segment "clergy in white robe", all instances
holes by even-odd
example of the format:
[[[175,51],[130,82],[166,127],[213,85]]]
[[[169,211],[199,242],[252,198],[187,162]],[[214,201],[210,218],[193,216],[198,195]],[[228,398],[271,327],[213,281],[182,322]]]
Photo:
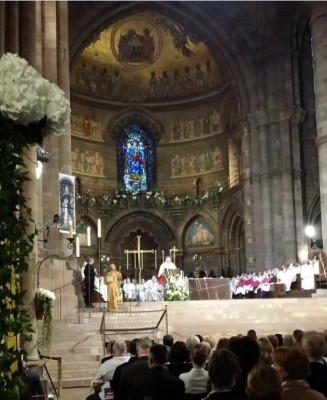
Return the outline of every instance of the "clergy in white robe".
[[[177,269],[176,265],[172,262],[170,257],[168,255],[165,260],[160,266],[158,276],[159,283],[162,285],[164,285],[165,281],[165,276],[170,273],[168,272]]]

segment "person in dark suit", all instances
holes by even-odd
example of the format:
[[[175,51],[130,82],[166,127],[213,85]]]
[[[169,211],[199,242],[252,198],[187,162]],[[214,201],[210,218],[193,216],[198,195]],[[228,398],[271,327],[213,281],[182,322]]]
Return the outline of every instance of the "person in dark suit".
[[[114,373],[113,378],[110,383],[111,387],[114,392],[114,399],[117,400],[119,399],[119,390],[120,380],[123,368],[124,368],[132,363],[138,359],[137,354],[137,349],[136,347],[138,339],[134,339],[129,343],[128,348],[128,353],[129,353],[131,357],[130,358],[127,362],[120,365],[116,368]]]
[[[116,391],[116,396],[118,396],[119,400],[128,400],[128,397],[133,379],[139,375],[149,370],[149,363],[148,363],[150,347],[152,346],[152,341],[148,338],[141,338],[137,340],[136,348],[138,359],[122,369],[119,384],[119,388],[117,393]]]
[[[85,299],[84,297],[86,307],[93,308],[92,301],[92,297],[94,289],[94,283],[95,279],[96,271],[93,264],[94,264],[94,259],[90,258],[88,263],[86,265],[84,270],[84,274],[85,278],[84,277],[85,285]]]
[[[237,356],[230,351],[226,349],[220,349],[222,350],[217,350],[213,353],[209,362],[208,368],[209,378],[211,382],[212,389],[208,396],[205,400],[241,400],[242,398],[232,392],[232,388],[235,383],[236,377],[239,371],[239,362]]]
[[[304,333],[302,340],[302,345],[307,354],[309,358],[310,364],[310,373],[307,379],[309,386],[313,389],[323,394],[327,399],[327,364],[324,356],[326,353],[327,348],[326,344],[325,339],[322,334],[313,331]]]
[[[143,400],[147,399],[156,400],[183,400],[185,391],[185,386],[183,381],[169,373],[169,372],[165,365],[168,358],[168,350],[165,345],[157,344],[150,347],[149,364],[149,370],[133,379],[129,393],[128,400]]]

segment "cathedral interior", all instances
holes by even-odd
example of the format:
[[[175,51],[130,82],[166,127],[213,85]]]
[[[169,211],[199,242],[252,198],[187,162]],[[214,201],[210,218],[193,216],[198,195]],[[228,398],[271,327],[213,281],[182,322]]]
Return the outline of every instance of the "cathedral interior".
[[[314,225],[316,247],[322,247],[327,235],[322,210],[327,198],[326,184],[327,64],[326,26],[327,7],[325,2],[124,2],[85,1],[81,2],[1,2],[0,9],[2,18],[0,51],[20,54],[47,78],[61,86],[71,101],[71,122],[64,137],[45,138],[43,147],[49,154],[49,162],[44,165],[42,177],[35,183],[35,219],[39,226],[46,226],[59,211],[63,197],[58,180],[58,173],[75,176],[76,212],[74,231],[79,235],[83,257],[95,256],[104,273],[108,258],[117,262],[125,275],[133,272],[133,255],[128,261],[124,251],[137,249],[137,236],[141,236],[141,249],[155,251],[143,255],[142,264],[147,275],[155,274],[155,265],[175,247],[176,265],[188,273],[198,270],[212,271],[218,276],[229,268],[235,273],[264,270],[307,259],[312,253],[311,243],[304,233],[307,225]],[[53,251],[65,248],[65,235],[52,226],[46,243],[44,233],[38,237],[38,257],[43,257]],[[97,234],[97,219],[101,219],[101,239]],[[90,246],[87,245],[87,226],[90,226]]]

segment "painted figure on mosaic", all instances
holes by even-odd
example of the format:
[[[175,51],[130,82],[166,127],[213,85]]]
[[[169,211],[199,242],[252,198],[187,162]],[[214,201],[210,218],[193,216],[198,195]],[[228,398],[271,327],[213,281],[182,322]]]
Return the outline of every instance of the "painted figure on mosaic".
[[[155,50],[155,44],[153,39],[149,28],[143,28],[143,34],[138,33],[133,29],[129,29],[126,34],[120,36],[118,47],[119,60],[122,62],[139,62],[143,61],[152,62]]]
[[[208,246],[213,245],[215,241],[215,237],[211,226],[203,218],[199,218],[191,224],[187,232],[186,237],[186,243],[188,247],[197,247]]]

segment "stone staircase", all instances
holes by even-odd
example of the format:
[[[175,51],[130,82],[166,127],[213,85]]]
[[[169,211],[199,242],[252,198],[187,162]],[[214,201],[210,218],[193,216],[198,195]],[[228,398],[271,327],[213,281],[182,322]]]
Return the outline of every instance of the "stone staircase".
[[[102,312],[97,309],[93,309],[90,318],[88,312],[84,312],[80,313],[79,322],[74,322],[77,316],[54,321],[54,333],[51,351],[49,354],[41,351],[42,354],[54,357],[62,357],[62,388],[81,387],[90,387],[90,384],[100,364],[100,360],[103,354],[103,349],[102,338],[100,332],[100,326],[102,318]],[[57,383],[57,361],[47,361],[46,364],[50,372],[52,380]]]

